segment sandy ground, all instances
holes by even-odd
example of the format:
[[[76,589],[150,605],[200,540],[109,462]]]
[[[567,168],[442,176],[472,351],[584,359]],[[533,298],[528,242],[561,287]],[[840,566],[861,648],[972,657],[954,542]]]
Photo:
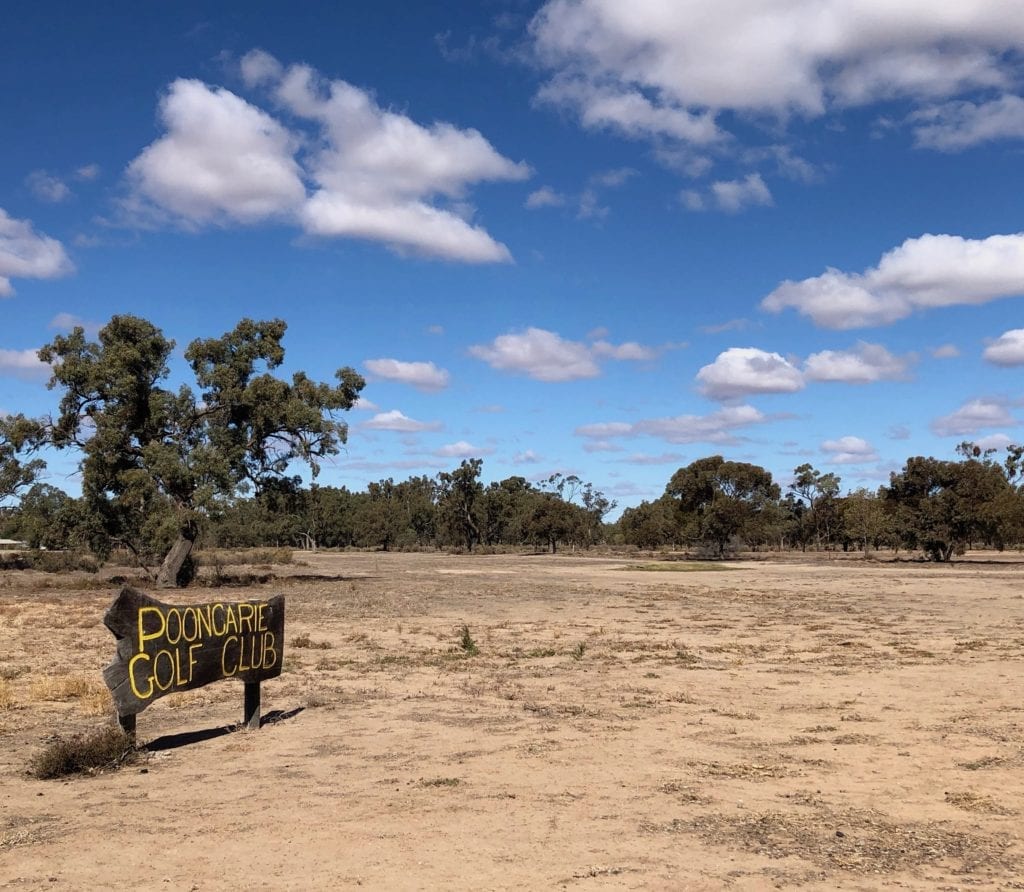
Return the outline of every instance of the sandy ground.
[[[168,601],[197,602],[286,594],[286,640],[308,633],[312,647],[286,647],[284,675],[263,685],[265,724],[258,732],[225,731],[242,716],[242,685],[228,681],[162,700],[139,716],[139,739],[154,751],[120,771],[54,782],[30,779],[25,765],[53,736],[102,726],[107,705],[98,675],[114,650],[100,619],[118,586],[76,587],[72,580],[15,572],[0,581],[0,764],[0,887],[18,889],[451,889],[1024,889],[1024,564],[979,562],[943,567],[839,561],[739,562],[724,570],[669,564],[654,572],[625,559],[564,556],[449,556],[360,554],[302,556],[303,565],[274,571],[306,574],[247,589],[191,589]],[[464,623],[480,649],[474,656],[458,648]]]

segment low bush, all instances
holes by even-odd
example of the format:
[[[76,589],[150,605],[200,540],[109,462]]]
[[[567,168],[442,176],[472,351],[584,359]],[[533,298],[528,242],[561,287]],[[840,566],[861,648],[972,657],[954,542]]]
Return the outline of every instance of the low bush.
[[[130,738],[118,726],[108,725],[87,734],[75,735],[69,738],[58,737],[32,759],[29,766],[29,774],[38,779],[51,779],[76,774],[93,774],[101,771],[117,769],[138,756]]]
[[[92,573],[97,573],[101,565],[92,555],[69,551],[41,551],[31,550],[0,555],[0,570],[36,570],[41,572],[54,573],[81,571]]]

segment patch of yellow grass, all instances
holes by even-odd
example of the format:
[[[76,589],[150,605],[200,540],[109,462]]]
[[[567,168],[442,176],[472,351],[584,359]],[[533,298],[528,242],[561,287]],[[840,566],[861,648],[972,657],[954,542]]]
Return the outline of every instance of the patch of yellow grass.
[[[81,712],[86,715],[98,716],[105,715],[113,715],[115,711],[113,700],[109,690],[104,684],[97,684],[93,690],[78,699],[78,705]]]
[[[15,702],[12,687],[7,680],[0,678],[0,710],[8,710],[13,708]]]
[[[60,676],[48,676],[34,681],[31,686],[31,698],[35,701],[64,702],[66,701],[94,697],[99,689],[106,693],[106,689],[99,680],[81,675],[64,675]]]
[[[180,709],[198,706],[205,706],[210,702],[209,697],[204,693],[197,691],[186,691],[167,698],[166,703],[167,707],[173,709]]]

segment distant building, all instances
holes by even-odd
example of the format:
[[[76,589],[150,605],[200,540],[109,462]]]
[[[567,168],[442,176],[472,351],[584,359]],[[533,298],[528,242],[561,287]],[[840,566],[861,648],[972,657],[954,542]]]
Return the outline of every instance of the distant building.
[[[29,548],[28,543],[22,541],[10,539],[4,539],[0,538],[0,551],[21,550]]]

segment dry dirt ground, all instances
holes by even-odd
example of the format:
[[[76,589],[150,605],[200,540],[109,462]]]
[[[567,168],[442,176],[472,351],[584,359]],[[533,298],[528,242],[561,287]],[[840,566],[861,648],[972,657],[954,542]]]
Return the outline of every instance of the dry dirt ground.
[[[119,771],[56,781],[31,780],[25,766],[52,736],[98,727],[109,709],[99,672],[113,654],[113,639],[100,623],[118,585],[23,573],[0,574],[0,887],[16,889],[485,889],[1024,889],[1024,564],[975,561],[944,567],[841,561],[736,562],[725,567],[580,556],[457,556],[352,553],[304,556],[267,585],[236,589],[192,588],[169,599],[179,603],[287,595],[286,642],[308,634],[307,647],[286,646],[283,676],[263,685],[265,724],[258,732],[225,731],[242,716],[242,685],[229,681],[161,700],[139,716],[139,739],[153,751]],[[479,648],[475,655],[459,647],[463,624]]]

